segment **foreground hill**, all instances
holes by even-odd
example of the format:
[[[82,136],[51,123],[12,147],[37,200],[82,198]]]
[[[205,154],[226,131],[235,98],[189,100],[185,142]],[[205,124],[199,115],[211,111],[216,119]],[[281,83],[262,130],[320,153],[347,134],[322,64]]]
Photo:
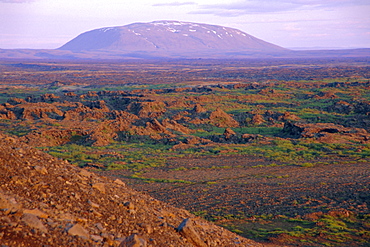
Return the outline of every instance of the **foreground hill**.
[[[126,187],[121,180],[112,181],[71,165],[65,161],[56,159],[42,152],[20,143],[15,139],[0,133],[0,203],[0,241],[3,246],[150,246],[262,246],[262,245],[241,237],[222,228],[195,217],[185,210],[177,209]]]

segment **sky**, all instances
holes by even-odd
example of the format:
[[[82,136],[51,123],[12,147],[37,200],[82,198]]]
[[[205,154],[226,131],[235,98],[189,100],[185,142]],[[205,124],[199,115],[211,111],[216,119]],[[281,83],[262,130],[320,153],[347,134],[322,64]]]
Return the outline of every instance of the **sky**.
[[[127,1],[121,0],[0,0],[0,49],[30,48],[35,49],[54,49],[61,46],[81,33],[97,28],[128,25],[137,22],[149,22],[159,20],[173,20],[220,25],[235,28],[268,42],[287,48],[307,48],[311,49],[334,48],[370,48],[370,0],[208,0],[131,0]]]

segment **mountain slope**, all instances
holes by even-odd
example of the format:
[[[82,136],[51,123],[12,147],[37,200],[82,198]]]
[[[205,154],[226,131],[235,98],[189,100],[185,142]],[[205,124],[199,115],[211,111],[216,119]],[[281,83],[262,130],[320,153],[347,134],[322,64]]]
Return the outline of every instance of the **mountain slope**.
[[[186,54],[194,52],[217,52],[217,53],[250,51],[259,52],[276,52],[287,51],[283,48],[256,38],[239,30],[227,27],[213,25],[174,21],[156,21],[149,23],[136,23],[119,27],[115,27],[101,28],[83,33],[58,49],[63,50],[67,50],[75,52],[90,51],[148,52],[175,54]]]
[[[194,216],[184,210],[178,209],[128,188],[120,180],[112,181],[71,165],[67,161],[59,160],[19,142],[18,140],[0,133],[0,243],[5,246],[136,246],[258,246],[262,245],[246,239]]]

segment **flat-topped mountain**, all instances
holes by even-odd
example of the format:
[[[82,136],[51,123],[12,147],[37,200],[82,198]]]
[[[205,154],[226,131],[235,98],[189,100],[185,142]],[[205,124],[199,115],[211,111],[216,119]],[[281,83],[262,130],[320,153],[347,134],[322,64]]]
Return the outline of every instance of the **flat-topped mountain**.
[[[321,57],[370,57],[370,49],[325,50],[296,51],[287,49],[262,40],[235,28],[206,24],[178,21],[168,21],[164,20],[145,23],[135,23],[123,26],[100,28],[82,33],[57,49],[0,49],[0,59],[119,59],[163,59],[172,58],[197,59],[201,58],[208,59],[233,59],[256,58],[298,58]]]
[[[157,21],[148,23],[136,23],[119,27],[110,27],[97,29],[83,33],[78,36],[59,48],[61,50],[67,50],[75,52],[90,51],[148,52],[158,52],[170,54],[186,54],[196,52],[215,52],[217,53],[251,51],[262,52],[278,52],[285,51],[286,49],[259,39],[237,29],[214,25],[175,21]]]

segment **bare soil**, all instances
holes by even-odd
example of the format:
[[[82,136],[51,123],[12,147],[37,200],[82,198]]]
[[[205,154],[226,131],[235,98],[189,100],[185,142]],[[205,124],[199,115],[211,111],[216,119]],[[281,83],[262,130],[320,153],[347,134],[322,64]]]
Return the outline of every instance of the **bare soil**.
[[[369,213],[370,162],[359,162],[347,160],[322,160],[311,167],[296,165],[273,164],[266,159],[247,156],[224,156],[222,157],[182,158],[170,160],[166,167],[154,168],[142,175],[148,178],[182,180],[194,182],[192,184],[172,183],[148,183],[142,180],[125,179],[126,174],[122,171],[105,171],[104,175],[121,178],[137,190],[146,192],[158,199],[169,203],[177,207],[184,208],[218,224],[224,226],[236,226],[242,229],[254,230],[292,227],[284,218],[301,219],[317,214],[332,214],[332,212],[347,212],[352,215]],[[322,241],[309,236],[304,237],[308,241],[313,238],[312,244],[303,244],[299,238],[296,239],[282,235],[276,238],[262,239],[269,243],[284,244],[291,242],[291,246],[322,246],[313,243]],[[351,236],[345,246],[358,246],[359,242],[351,242],[359,238],[366,242],[364,237]],[[256,218],[268,214],[270,219],[278,219],[268,221]],[[325,235],[320,234],[323,242],[329,242]],[[311,227],[315,227],[315,222],[311,222]],[[253,237],[247,234],[243,235]]]
[[[262,158],[243,156],[227,156],[223,157],[189,158],[174,159],[169,161],[166,167],[153,169],[145,173],[143,177],[162,179],[169,179],[191,181],[195,184],[155,183],[148,184],[137,180],[128,180],[132,187],[150,194],[159,199],[180,207],[184,207],[191,211],[208,210],[215,212],[220,208],[230,208],[230,213],[240,211],[252,215],[266,213],[278,214],[301,215],[315,211],[325,211],[337,208],[344,208],[364,213],[368,211],[366,204],[369,200],[370,171],[369,167],[370,162],[357,162],[335,161],[328,164],[317,164],[312,167],[304,167],[297,165],[267,166],[272,163]],[[122,177],[121,171],[107,171],[103,173],[112,176]],[[173,170],[182,167],[189,170]],[[262,167],[255,167],[259,165],[265,165]]]

